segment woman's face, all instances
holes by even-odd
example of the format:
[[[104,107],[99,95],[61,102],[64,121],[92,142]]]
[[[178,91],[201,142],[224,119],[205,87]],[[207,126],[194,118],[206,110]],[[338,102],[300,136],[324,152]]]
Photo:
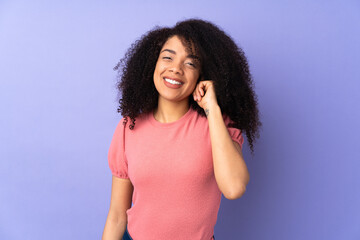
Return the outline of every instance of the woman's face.
[[[159,94],[159,101],[166,100],[175,102],[188,101],[189,94],[190,96],[195,89],[200,73],[200,63],[197,59],[197,57],[187,52],[179,37],[173,36],[168,39],[163,46],[160,52],[156,65],[153,77],[155,86]]]

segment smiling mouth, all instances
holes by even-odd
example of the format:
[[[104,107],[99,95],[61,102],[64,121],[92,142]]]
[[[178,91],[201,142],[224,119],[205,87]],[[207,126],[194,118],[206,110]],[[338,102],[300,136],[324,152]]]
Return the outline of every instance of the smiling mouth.
[[[171,84],[177,85],[181,85],[184,83],[171,79],[167,78],[163,78],[165,81]]]

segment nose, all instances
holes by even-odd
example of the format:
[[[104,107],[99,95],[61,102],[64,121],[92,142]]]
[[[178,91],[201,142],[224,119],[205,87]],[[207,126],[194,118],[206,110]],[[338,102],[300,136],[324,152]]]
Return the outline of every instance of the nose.
[[[182,64],[178,62],[172,62],[174,63],[170,66],[169,71],[173,72],[174,74],[178,74],[183,75],[183,73]]]

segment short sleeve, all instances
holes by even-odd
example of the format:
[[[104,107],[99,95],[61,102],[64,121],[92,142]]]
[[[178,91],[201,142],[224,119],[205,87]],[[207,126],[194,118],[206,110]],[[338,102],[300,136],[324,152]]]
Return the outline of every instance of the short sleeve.
[[[241,149],[244,142],[244,139],[242,135],[242,131],[239,129],[232,127],[228,127],[229,123],[233,123],[233,122],[230,118],[230,117],[225,114],[223,116],[224,122],[232,139],[233,140],[240,144]]]
[[[128,172],[128,165],[126,157],[124,151],[125,147],[124,142],[125,137],[124,133],[126,125],[123,125],[123,122],[124,118],[122,118],[118,124],[113,135],[108,154],[108,161],[109,167],[113,175],[117,177],[122,178],[129,179]]]

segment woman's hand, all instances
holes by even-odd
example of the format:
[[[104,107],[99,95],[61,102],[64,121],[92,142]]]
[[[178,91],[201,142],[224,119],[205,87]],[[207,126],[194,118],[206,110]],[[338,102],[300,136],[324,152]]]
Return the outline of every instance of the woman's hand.
[[[194,100],[198,103],[198,105],[204,109],[205,110],[217,105],[218,105],[215,92],[215,88],[212,80],[202,80],[197,84],[193,93]]]

